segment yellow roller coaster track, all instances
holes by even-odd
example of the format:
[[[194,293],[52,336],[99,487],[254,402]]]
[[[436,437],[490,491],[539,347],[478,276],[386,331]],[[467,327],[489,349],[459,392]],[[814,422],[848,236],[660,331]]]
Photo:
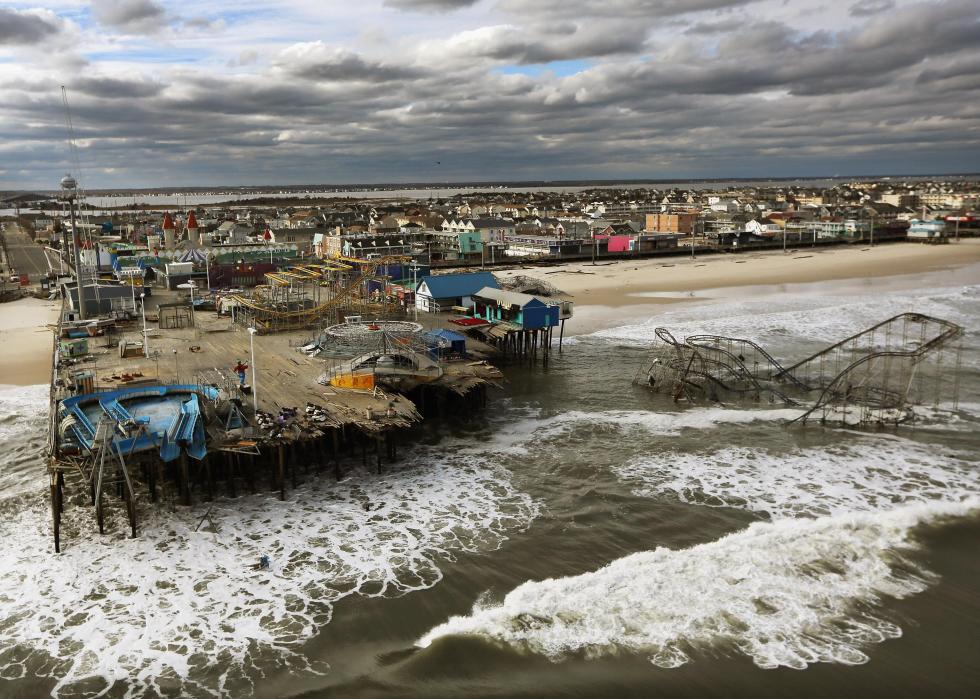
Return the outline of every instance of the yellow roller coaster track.
[[[262,314],[262,318],[257,317],[255,321],[267,327],[270,320],[280,320],[300,322],[304,320],[312,320],[340,306],[350,300],[351,295],[367,280],[376,278],[377,267],[411,260],[405,256],[388,256],[370,260],[361,260],[354,258],[342,258],[362,265],[361,273],[346,286],[342,288],[327,302],[310,308],[287,311],[279,310],[262,304],[253,299],[238,295],[230,296],[237,304],[253,311],[257,314]],[[276,275],[285,273],[272,273],[265,275],[287,285],[289,281]],[[345,264],[348,269],[352,268]]]

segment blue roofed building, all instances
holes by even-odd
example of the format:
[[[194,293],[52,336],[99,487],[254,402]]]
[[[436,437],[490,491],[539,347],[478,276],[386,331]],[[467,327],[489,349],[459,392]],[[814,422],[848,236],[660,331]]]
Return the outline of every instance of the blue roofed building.
[[[429,355],[434,359],[441,359],[457,357],[462,358],[467,357],[465,336],[455,331],[440,328],[427,332],[424,336],[428,349]]]
[[[561,318],[561,309],[558,302],[547,303],[532,295],[502,290],[498,288],[484,288],[473,294],[474,316],[495,323],[508,323],[520,330],[539,330],[557,326]]]
[[[472,305],[472,296],[483,288],[500,289],[499,284],[491,272],[464,273],[424,276],[419,283],[416,295],[416,305],[419,310],[429,312],[436,312],[440,310],[449,310],[452,306],[463,307],[468,307]]]

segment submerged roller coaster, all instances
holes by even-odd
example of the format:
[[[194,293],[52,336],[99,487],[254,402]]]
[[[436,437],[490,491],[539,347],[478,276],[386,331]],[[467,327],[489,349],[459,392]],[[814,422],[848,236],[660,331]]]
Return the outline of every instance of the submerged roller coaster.
[[[824,424],[859,425],[901,424],[915,419],[914,406],[944,402],[956,407],[959,385],[961,327],[948,321],[916,313],[905,313],[893,317],[830,346],[785,368],[765,349],[749,339],[697,334],[679,342],[666,328],[656,328],[658,341],[650,367],[635,380],[659,393],[672,397],[674,401],[759,402],[797,406],[804,410],[793,422],[819,421]]]

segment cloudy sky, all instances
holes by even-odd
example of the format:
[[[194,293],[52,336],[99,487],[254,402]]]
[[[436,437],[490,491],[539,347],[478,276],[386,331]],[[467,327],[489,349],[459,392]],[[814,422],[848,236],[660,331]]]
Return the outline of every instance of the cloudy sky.
[[[98,187],[531,179],[656,178],[965,172],[980,171],[980,3],[976,0],[446,0],[209,0],[51,0],[42,6],[17,1],[0,6],[0,188],[51,188],[70,166],[60,86],[68,88],[84,185]]]

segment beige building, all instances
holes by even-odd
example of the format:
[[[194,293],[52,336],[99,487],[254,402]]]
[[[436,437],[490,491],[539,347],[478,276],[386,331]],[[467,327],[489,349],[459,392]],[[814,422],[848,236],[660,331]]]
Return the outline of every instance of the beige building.
[[[903,208],[913,208],[919,205],[919,199],[915,194],[899,193],[894,193],[890,194],[882,194],[878,199],[879,202],[889,204],[896,207]]]
[[[699,214],[693,213],[672,213],[668,214],[662,213],[651,214],[647,213],[645,219],[645,232],[681,233],[688,234],[693,231]]]

